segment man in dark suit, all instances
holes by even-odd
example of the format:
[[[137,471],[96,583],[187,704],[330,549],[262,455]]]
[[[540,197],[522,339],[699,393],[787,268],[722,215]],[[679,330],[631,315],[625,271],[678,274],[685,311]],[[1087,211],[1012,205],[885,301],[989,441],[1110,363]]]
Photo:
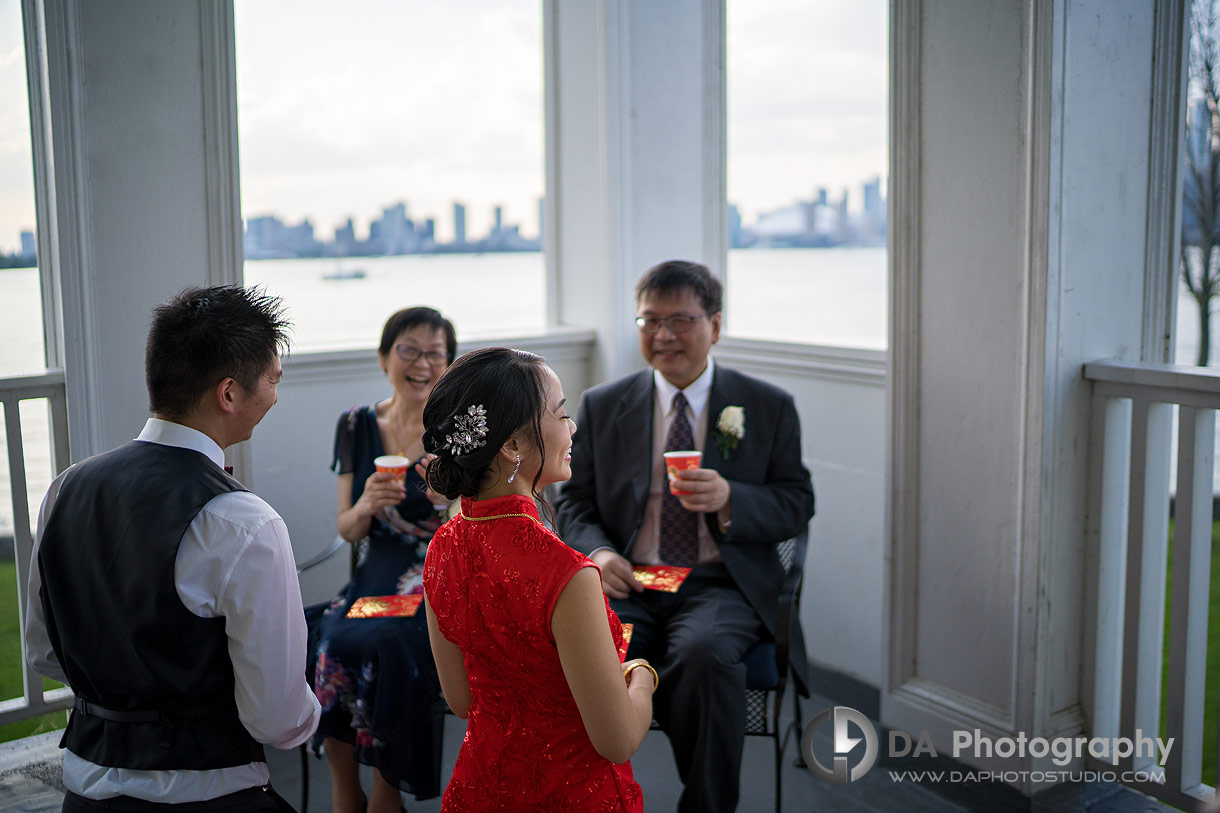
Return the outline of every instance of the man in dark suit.
[[[623,622],[634,624],[629,657],[646,657],[661,668],[654,709],[657,720],[670,737],[684,791],[678,808],[683,811],[734,810],[737,802],[744,729],[745,652],[762,637],[771,636],[783,575],[775,544],[799,533],[813,515],[814,497],[809,473],[802,463],[799,422],[792,396],[771,384],[716,364],[708,355],[721,330],[722,287],[704,265],[672,260],[648,270],[635,287],[640,348],[649,368],[588,390],[581,401],[572,451],[572,477],[558,497],[556,528],[567,544],[589,555],[601,567],[603,588]],[[633,574],[633,564],[690,566],[691,572],[676,594],[645,589]],[[685,495],[671,495],[662,455],[666,449],[702,450],[702,467],[682,473],[673,485]],[[794,620],[791,661],[802,684],[806,684],[804,647]]]

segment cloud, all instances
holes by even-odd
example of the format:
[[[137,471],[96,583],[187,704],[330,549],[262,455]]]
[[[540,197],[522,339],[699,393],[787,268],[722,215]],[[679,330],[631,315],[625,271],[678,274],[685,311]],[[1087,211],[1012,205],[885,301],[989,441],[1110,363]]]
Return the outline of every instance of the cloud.
[[[493,204],[505,204],[507,216],[530,234],[536,225],[538,197],[543,193],[542,15],[539,0],[447,0],[443,2],[296,0],[292,3],[242,0],[235,7],[242,202],[248,215],[276,211],[293,221],[308,215],[323,235],[349,215],[362,224],[394,201],[407,200],[413,213],[437,215],[443,234],[450,226],[452,200],[466,201],[471,232],[485,228]],[[882,0],[735,0],[728,4],[728,194],[746,215],[782,206],[820,186],[853,188],[886,170],[886,3]],[[23,114],[0,116],[0,160],[30,175],[19,5],[0,8],[0,109]],[[0,211],[0,248],[19,224]],[[14,154],[25,143],[26,158]]]

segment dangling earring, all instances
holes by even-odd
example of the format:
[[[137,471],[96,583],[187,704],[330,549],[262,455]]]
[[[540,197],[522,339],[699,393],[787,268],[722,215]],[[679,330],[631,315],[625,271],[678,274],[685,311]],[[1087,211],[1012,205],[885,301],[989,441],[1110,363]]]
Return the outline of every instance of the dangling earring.
[[[520,467],[521,463],[521,459],[520,455],[517,455],[516,460],[516,464],[513,471],[507,480],[508,484],[514,482],[515,477]]]

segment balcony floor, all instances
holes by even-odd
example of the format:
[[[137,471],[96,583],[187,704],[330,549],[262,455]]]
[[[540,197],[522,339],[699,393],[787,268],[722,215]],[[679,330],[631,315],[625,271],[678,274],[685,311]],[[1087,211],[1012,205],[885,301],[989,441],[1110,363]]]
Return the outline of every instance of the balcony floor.
[[[783,811],[833,810],[837,813],[938,813],[942,811],[1036,811],[1040,813],[1137,813],[1161,813],[1172,809],[1129,788],[1108,784],[1063,785],[1027,799],[1004,786],[934,786],[891,781],[884,759],[857,782],[841,786],[822,781],[794,762],[796,747],[790,741],[784,755],[783,782]],[[0,746],[0,810],[27,813],[56,813],[60,808],[63,793],[59,775],[58,731]],[[643,788],[647,811],[674,811],[680,790],[668,741],[661,732],[650,732],[632,762],[636,778]],[[747,737],[742,773],[741,813],[769,813],[774,810],[773,769],[770,739]],[[300,804],[301,774],[299,752],[268,750],[273,786],[295,806]],[[329,779],[324,761],[309,759],[310,811],[316,813],[329,809]],[[446,718],[442,771],[451,772],[464,733],[464,721]],[[802,702],[802,714],[806,720],[835,702],[817,695]],[[408,796],[405,800],[408,811],[440,811],[440,798],[419,802]],[[816,735],[824,747],[815,744],[816,753],[831,753],[831,726],[823,726]],[[919,769],[909,763],[889,766],[898,769]],[[791,698],[784,708],[791,719]],[[372,777],[365,776],[366,788]]]

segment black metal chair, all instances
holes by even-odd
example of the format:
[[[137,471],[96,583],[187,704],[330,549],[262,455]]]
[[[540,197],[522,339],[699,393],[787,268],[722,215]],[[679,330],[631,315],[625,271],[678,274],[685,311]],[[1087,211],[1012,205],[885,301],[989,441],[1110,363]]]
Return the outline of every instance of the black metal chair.
[[[340,536],[338,534],[326,549],[297,566],[298,576],[310,569],[327,561],[345,547],[349,549],[349,576],[354,570],[358,553],[356,544],[349,543]],[[301,770],[301,796],[300,813],[307,813],[309,798],[309,763],[310,755],[307,741],[298,747]],[[311,632],[329,605],[329,601],[310,605],[304,608],[307,627]],[[314,644],[314,637],[311,633],[308,640],[311,651]],[[312,677],[307,671],[307,678],[312,686]]]
[[[792,680],[793,720],[781,729],[780,720],[781,702],[788,686],[791,669],[789,658],[789,622],[794,617],[799,625],[800,597],[808,535],[807,527],[800,534],[779,544],[778,550],[786,575],[780,596],[775,627],[775,640],[759,642],[747,652],[746,727],[747,736],[763,736],[773,739],[775,778],[775,810],[780,813],[782,796],[782,757],[790,736],[797,741],[799,750],[801,712],[800,696],[809,697],[809,690],[796,679]],[[798,756],[798,765],[803,763]]]
[[[792,680],[794,720],[781,728],[780,721],[781,703],[788,685],[791,668],[789,660],[789,622],[795,617],[799,625],[799,604],[808,534],[807,526],[799,535],[779,543],[778,550],[786,575],[779,597],[774,641],[759,641],[748,650],[743,659],[747,667],[746,708],[746,736],[769,737],[773,740],[775,780],[775,810],[780,813],[782,798],[782,756],[789,738],[793,737],[798,743],[798,765],[805,764],[799,753],[801,711],[800,697],[810,697],[808,689],[797,680]],[[662,730],[654,718],[651,729]]]

